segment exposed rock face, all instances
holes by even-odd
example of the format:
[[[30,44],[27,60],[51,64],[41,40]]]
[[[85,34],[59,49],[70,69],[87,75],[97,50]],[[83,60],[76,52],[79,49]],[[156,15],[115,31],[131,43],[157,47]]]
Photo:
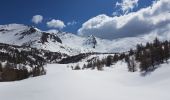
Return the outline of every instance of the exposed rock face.
[[[49,39],[50,40],[53,42],[57,42],[62,43],[62,40],[57,36],[56,35],[44,32],[43,32],[41,37],[41,41],[43,45],[46,41],[47,43]]]
[[[90,35],[87,39],[84,44],[93,48],[95,48],[97,44],[97,42],[96,38],[92,35]]]

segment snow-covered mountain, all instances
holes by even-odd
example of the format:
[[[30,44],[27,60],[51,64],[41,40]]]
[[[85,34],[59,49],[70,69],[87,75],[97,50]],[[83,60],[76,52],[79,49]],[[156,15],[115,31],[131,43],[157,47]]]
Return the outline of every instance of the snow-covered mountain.
[[[95,36],[91,35],[88,37],[87,38],[84,43],[85,46],[88,46],[92,48],[95,48],[97,44],[97,40],[96,40]]]
[[[94,36],[93,35],[88,37],[83,37],[75,34],[58,31],[57,32],[53,32],[47,31],[49,32],[42,31],[34,27],[20,24],[11,24],[7,25],[0,25],[0,43],[3,43],[17,45],[21,46],[23,45],[33,47],[35,48],[49,50],[54,52],[58,52],[65,53],[71,55],[75,55],[80,53],[93,52],[108,52],[106,53],[115,52],[122,52],[127,51],[131,48],[135,48],[136,44],[146,44],[146,42],[150,42],[154,40],[157,36],[158,37],[162,40],[169,40],[170,38],[170,34],[165,33],[167,34],[159,33],[161,34],[152,33],[144,35],[134,37],[130,37],[115,39],[113,40],[101,39]]]
[[[69,54],[77,52],[71,48],[64,45],[62,45],[62,41],[57,35],[50,33],[45,32],[38,29],[34,27],[30,26],[28,26],[20,24],[10,24],[8,25],[0,25],[0,43],[4,43],[9,44],[21,46],[28,46],[40,49],[49,50],[55,52],[59,52]]]
[[[114,39],[114,40],[103,39],[96,37],[92,35],[93,36],[84,37],[80,36],[70,33],[60,32],[56,32],[57,36],[61,39],[63,44],[68,46],[81,52],[81,53],[93,51],[94,52],[111,53],[118,52],[122,52],[127,51],[136,47],[137,44],[146,44],[147,42],[151,42],[157,37],[161,40],[170,40],[170,32],[169,34],[165,33],[158,33],[160,34],[154,33],[146,34],[134,37],[130,37]]]

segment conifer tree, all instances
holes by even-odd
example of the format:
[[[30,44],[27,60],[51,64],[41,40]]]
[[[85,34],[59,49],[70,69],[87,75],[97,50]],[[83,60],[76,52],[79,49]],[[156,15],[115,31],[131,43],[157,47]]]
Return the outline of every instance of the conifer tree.
[[[112,62],[112,56],[107,56],[106,61],[106,66],[109,66],[107,67],[111,66]]]

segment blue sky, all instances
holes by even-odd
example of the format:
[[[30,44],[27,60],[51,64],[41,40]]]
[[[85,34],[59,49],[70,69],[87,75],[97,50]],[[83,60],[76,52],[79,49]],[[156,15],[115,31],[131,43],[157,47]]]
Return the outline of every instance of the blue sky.
[[[113,12],[120,12],[118,6],[116,9],[115,6],[116,2],[121,2],[121,0],[1,0],[0,7],[0,13],[1,11],[0,18],[0,24],[19,23],[21,24],[34,25],[39,28],[43,30],[47,30],[51,28],[47,27],[46,22],[51,20],[52,19],[57,19],[61,20],[65,23],[73,21],[73,20],[77,22],[77,24],[70,26],[68,26],[61,30],[76,33],[78,29],[82,26],[82,24],[88,20],[93,17],[101,14],[105,14],[109,16],[112,16]],[[150,6],[153,0],[139,0],[138,5],[133,11],[136,11],[144,7]],[[43,22],[39,24],[35,24],[31,22],[32,17],[37,14],[43,16]]]

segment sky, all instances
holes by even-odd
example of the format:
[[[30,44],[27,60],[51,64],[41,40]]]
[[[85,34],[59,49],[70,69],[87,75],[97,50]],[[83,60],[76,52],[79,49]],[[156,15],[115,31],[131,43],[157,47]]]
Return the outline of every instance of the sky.
[[[153,6],[159,3],[169,3],[168,0],[137,0],[1,0],[0,7],[0,24],[5,24],[16,23],[20,24],[33,25],[40,29],[45,31],[50,30],[60,30],[77,34],[82,35],[91,35],[89,34],[95,35],[101,38],[106,38],[111,37],[111,39],[126,36],[132,36],[138,33],[138,30],[132,30],[133,24],[129,22],[136,18],[136,23],[140,23],[136,29],[137,29],[141,26],[145,28],[141,23],[146,24],[153,22],[138,21],[139,14],[145,17],[145,13],[148,13],[148,15],[151,19],[155,16],[148,12],[154,12]],[[139,34],[142,33],[142,34],[153,30],[155,29],[147,29],[146,27],[146,31],[142,32],[143,29],[139,29]],[[163,9],[163,11],[156,15],[161,15],[164,10],[170,10],[163,5],[164,8],[154,8],[157,9]],[[153,25],[152,28],[157,27]],[[125,25],[120,26],[122,23]],[[152,3],[156,1],[158,3]],[[145,9],[145,12],[141,11]],[[160,4],[156,6],[161,6]],[[128,24],[127,27],[125,24]],[[125,31],[130,32],[126,33]]]
[[[115,12],[117,9],[116,10],[114,6],[115,6],[116,2],[120,2],[120,0],[116,1],[117,0],[1,0],[0,6],[0,10],[1,14],[0,17],[0,24],[18,23],[25,24],[34,25],[38,27],[43,30],[49,29],[46,26],[46,21],[50,21],[50,19],[57,19],[62,20],[66,24],[69,22],[76,22],[77,25],[66,27],[64,30],[66,31],[73,32],[77,32],[78,28],[80,28],[82,24],[82,23],[95,16],[101,14],[106,14],[112,16],[113,12]],[[31,22],[31,18],[35,15],[42,15],[44,18],[43,23],[38,25],[35,25],[35,24]],[[150,5],[151,2],[147,2],[151,0],[140,0],[142,1],[141,4],[144,7]]]

